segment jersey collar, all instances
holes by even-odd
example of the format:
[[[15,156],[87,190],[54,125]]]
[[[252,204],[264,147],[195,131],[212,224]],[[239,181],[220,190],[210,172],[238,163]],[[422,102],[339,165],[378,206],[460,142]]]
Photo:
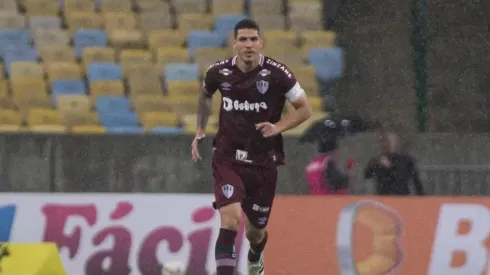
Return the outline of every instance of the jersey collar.
[[[259,66],[263,67],[265,59],[264,55],[260,54],[259,55]],[[236,63],[238,57],[236,54],[232,59],[231,63],[233,67],[234,65],[235,67]]]

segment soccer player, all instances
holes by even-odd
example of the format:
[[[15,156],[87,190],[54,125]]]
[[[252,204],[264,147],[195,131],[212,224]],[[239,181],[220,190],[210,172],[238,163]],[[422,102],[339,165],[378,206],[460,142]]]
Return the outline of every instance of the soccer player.
[[[201,157],[198,150],[199,141],[205,136],[205,129],[211,110],[211,97],[216,90],[220,91],[222,100],[219,116],[219,125],[217,134],[213,142],[213,152],[212,167],[215,198],[214,207],[220,211],[221,226],[215,249],[217,275],[234,275],[236,262],[235,239],[240,225],[242,209],[246,216],[246,236],[250,243],[250,249],[248,255],[248,267],[250,275],[264,275],[263,251],[268,237],[266,229],[275,193],[277,177],[277,166],[284,163],[283,141],[281,133],[297,126],[309,118],[312,113],[304,91],[296,80],[294,74],[284,65],[259,53],[264,44],[259,33],[259,26],[249,18],[236,23],[234,30],[233,48],[237,55],[230,59],[214,63],[208,69],[205,75],[202,93],[199,100],[197,131],[192,147],[192,161],[199,161]],[[281,117],[286,100],[290,101],[295,110]]]

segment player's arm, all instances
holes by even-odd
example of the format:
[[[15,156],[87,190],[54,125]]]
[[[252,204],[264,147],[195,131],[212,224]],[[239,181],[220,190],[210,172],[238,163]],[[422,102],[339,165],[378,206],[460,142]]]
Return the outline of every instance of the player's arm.
[[[205,131],[208,121],[210,114],[211,116],[212,110],[212,96],[213,94],[208,92],[205,87],[203,87],[200,94],[198,101],[197,120],[197,131],[198,135],[199,133],[203,134]]]
[[[204,135],[205,129],[207,125],[209,117],[212,112],[212,97],[214,93],[217,89],[218,85],[215,77],[211,70],[212,66],[211,65],[206,73],[198,100],[197,121],[197,135]]]
[[[301,87],[297,81],[294,86],[285,94],[286,99],[291,103],[294,108],[293,112],[289,112],[283,116],[281,120],[275,124],[277,131],[281,133],[288,130],[296,127],[311,117],[312,111],[306,95],[304,91]]]

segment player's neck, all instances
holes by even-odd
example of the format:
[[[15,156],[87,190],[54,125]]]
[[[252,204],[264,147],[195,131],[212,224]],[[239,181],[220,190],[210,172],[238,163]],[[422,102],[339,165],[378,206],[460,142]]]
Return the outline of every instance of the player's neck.
[[[259,58],[254,59],[253,61],[249,63],[245,63],[244,61],[239,58],[237,58],[236,64],[240,71],[244,72],[245,73],[249,72],[255,69],[259,64]]]

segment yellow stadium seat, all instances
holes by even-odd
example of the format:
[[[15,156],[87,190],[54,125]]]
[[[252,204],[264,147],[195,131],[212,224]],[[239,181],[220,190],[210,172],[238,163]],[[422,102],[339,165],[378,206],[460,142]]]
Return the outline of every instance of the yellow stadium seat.
[[[156,127],[163,126],[171,127],[175,127],[179,126],[179,120],[175,112],[164,112],[160,111],[158,112],[145,112],[141,114],[141,121],[143,126],[146,130],[150,130]]]
[[[5,125],[12,125],[19,126],[22,122],[22,117],[20,113],[16,111],[9,109],[0,109],[0,125],[4,126]]]
[[[143,12],[139,14],[139,26],[143,32],[147,33],[154,30],[171,29],[173,26],[173,22],[172,17],[169,12],[147,11],[148,12]],[[157,3],[165,3],[160,1]]]
[[[143,33],[139,30],[135,29],[114,29],[109,32],[109,41],[114,48],[115,48],[117,52],[122,51],[120,50],[130,48],[137,49],[144,48],[146,44],[145,37]]]
[[[163,91],[162,87],[161,76],[160,74],[153,66],[147,67],[140,66],[140,69],[141,70],[129,73],[127,78],[128,80],[129,91],[131,95],[154,94],[162,95]]]
[[[130,12],[132,9],[132,4],[130,0],[104,0],[100,2],[100,11],[103,12]]]
[[[69,14],[73,12],[94,12],[95,8],[95,1],[89,0],[65,0],[63,1],[64,5],[64,14]]]
[[[172,106],[172,102],[168,101],[167,98],[160,95],[156,95],[142,94],[144,95],[139,95],[131,97],[131,101],[135,110],[137,113],[152,112],[173,112],[174,106]]]
[[[18,9],[17,4],[15,0],[4,0],[0,1],[0,11],[5,12],[13,13],[17,13],[18,11]]]
[[[9,87],[8,82],[6,79],[0,79],[0,96],[7,96],[9,91]]]
[[[76,62],[75,52],[74,49],[68,46],[63,46],[51,45],[53,46],[48,46],[40,48],[39,50],[39,54],[45,66],[46,66],[51,63],[61,62],[74,63]]]
[[[27,123],[29,127],[40,125],[63,125],[61,115],[57,111],[53,109],[43,108],[33,108],[28,111],[27,119]]]
[[[190,133],[195,134],[195,133],[197,126],[197,115],[195,114],[189,114],[181,117],[180,120],[182,122],[184,130],[186,133]],[[218,121],[218,117],[216,116],[210,116],[208,120],[208,124],[206,128],[206,134],[213,134],[217,133]]]
[[[70,39],[69,35],[65,30],[59,29],[36,29],[34,36],[34,41],[37,47],[44,48],[42,47],[59,46],[63,46],[67,47],[70,43]]]
[[[157,49],[164,47],[182,47],[186,39],[186,36],[182,36],[180,32],[173,30],[154,30],[150,32],[148,38],[148,44],[152,52],[156,53]]]
[[[179,0],[173,2],[173,5],[177,13],[181,15],[189,13],[199,13],[204,14],[205,11],[206,13],[206,3],[205,1],[197,0]]]
[[[299,41],[299,40],[298,36],[296,32],[288,31],[274,30],[270,30],[268,31],[264,31],[263,34],[264,44],[271,44],[273,48],[278,46],[276,45],[284,45],[297,46]]]
[[[64,79],[81,79],[82,77],[82,71],[77,63],[61,62],[54,62],[47,65],[47,70],[46,70],[49,81]]]
[[[148,12],[154,12],[158,13],[162,17],[170,17],[170,7],[168,2],[165,2],[157,0],[149,0],[145,1],[136,1],[136,6],[141,15],[142,15]]]
[[[187,48],[177,47],[161,47],[157,49],[156,54],[156,60],[155,60],[158,65],[162,66],[168,63],[188,63],[189,61],[189,53]]]
[[[228,50],[223,48],[200,48],[195,50],[194,51],[194,61],[199,65],[200,73],[202,74],[206,71],[209,66],[217,61],[223,60],[230,56]]]
[[[53,16],[58,15],[58,14],[60,10],[58,1],[46,0],[27,0],[26,2],[26,6],[27,14],[30,16]]]
[[[91,107],[90,101],[88,97],[84,95],[63,95],[57,97],[57,101],[58,109],[63,119],[64,124],[70,127],[77,125],[98,124],[98,120],[96,114],[90,111]]]
[[[100,81],[94,81],[89,84],[90,88],[90,93],[91,97],[94,101],[100,96],[120,96],[124,95],[124,86],[122,81],[114,80],[108,80],[104,81],[98,80]]]
[[[26,20],[24,15],[19,14],[11,12],[5,12],[7,11],[0,10],[0,28],[11,28],[22,29],[26,27]]]
[[[16,105],[23,111],[28,109],[37,107],[42,108],[51,108],[51,102],[47,93],[47,86],[46,82],[42,79],[38,78],[23,78],[19,77],[11,80],[12,93],[12,97]]]
[[[98,14],[94,12],[81,12],[75,11],[70,13],[66,15],[66,20],[69,30],[71,34],[75,33],[78,29],[101,29],[103,26],[103,22],[102,17]]]
[[[319,96],[319,87],[314,68],[311,66],[302,65],[304,66],[299,66],[295,67],[294,72],[295,76],[297,80],[305,91],[308,96]]]
[[[311,106],[313,112],[322,112],[323,110],[323,99],[320,97],[314,97],[310,96],[309,98],[308,96],[308,100]]]
[[[87,47],[83,49],[82,54],[82,61],[84,65],[85,69],[86,72],[88,67],[88,66],[93,63],[102,62],[115,62],[116,60],[116,53],[114,49],[109,47]]]
[[[174,112],[180,117],[184,115],[189,114],[196,113],[197,109],[197,103],[196,96],[187,96],[183,95],[181,96],[168,96],[167,99],[174,108]]]
[[[277,15],[282,13],[283,11],[283,0],[250,0],[251,11],[250,14],[253,19],[257,16],[266,15]]]
[[[289,11],[290,29],[301,32],[306,31],[316,30],[320,30],[323,28],[322,19],[322,9],[320,1],[314,2],[304,2],[293,3],[295,2],[289,4]]]
[[[8,96],[10,95],[4,94],[0,94],[0,109],[12,109],[10,110],[16,109],[16,107],[15,103],[12,98],[12,97]]]
[[[238,3],[228,0],[213,0],[212,11],[213,15],[228,14],[243,14],[244,12],[244,5],[236,4]]]
[[[263,53],[267,56],[271,57],[281,63],[286,64],[290,67],[294,67],[305,63],[305,60],[301,52],[297,47],[291,46],[275,47],[268,43],[269,46],[263,48]]]
[[[91,125],[78,125],[74,126],[71,128],[71,132],[75,134],[104,134],[105,132],[105,128],[99,125],[93,124]]]
[[[216,93],[212,98],[212,114],[216,115],[220,113],[219,112],[221,107],[221,95],[218,93]]]
[[[119,59],[122,67],[122,71],[124,76],[126,77],[129,73],[129,72],[133,70],[132,68],[136,67],[140,67],[142,65],[151,65],[152,63],[152,56],[150,52],[145,50],[144,50],[127,49],[122,51]]]
[[[15,132],[19,132],[23,130],[22,126],[18,125],[4,125],[0,124],[0,132],[2,132],[6,133],[6,132],[10,133]]]
[[[47,124],[49,125],[37,125],[28,127],[28,129],[32,132],[39,133],[54,134],[58,133],[56,134],[66,133],[67,130],[65,126],[61,125],[51,125]]]
[[[301,33],[300,32],[301,37],[301,41],[303,45],[303,47],[311,48],[324,47],[331,47],[335,46],[336,42],[336,33],[332,31],[306,31]]]
[[[214,22],[214,19],[212,15],[205,14],[201,13],[182,13],[184,14],[180,14],[178,21],[178,27],[181,32],[186,33],[191,30],[210,30]]]
[[[43,66],[39,63],[35,62],[20,61],[18,62],[12,62],[10,66],[10,77],[11,79],[15,79],[21,77],[42,78],[44,78],[44,70]]]
[[[259,25],[261,29],[265,30],[263,31],[270,30],[285,30],[287,26],[286,23],[286,19],[284,15],[280,14],[262,14],[254,17],[253,18]]]
[[[201,83],[198,81],[175,81],[167,83],[167,94],[172,97],[175,96],[194,96],[196,99],[198,95],[201,87]]]
[[[104,18],[105,29],[109,31],[117,29],[135,29],[137,25],[137,23],[135,15],[131,12],[108,12],[103,14]]]

